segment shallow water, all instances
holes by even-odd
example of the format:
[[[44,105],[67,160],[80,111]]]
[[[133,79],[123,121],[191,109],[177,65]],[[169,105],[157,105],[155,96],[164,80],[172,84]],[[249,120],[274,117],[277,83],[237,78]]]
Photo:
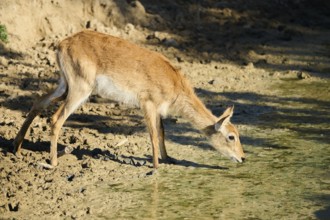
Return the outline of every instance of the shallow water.
[[[91,199],[96,207],[104,196],[111,195],[116,196],[125,195],[125,200],[120,207],[110,207],[95,214],[100,218],[147,219],[327,219],[330,215],[330,174],[329,170],[330,160],[329,133],[330,129],[329,122],[330,99],[329,80],[318,81],[320,82],[284,81],[273,89],[278,96],[267,96],[255,101],[258,114],[252,115],[255,119],[252,125],[241,125],[242,139],[249,158],[245,164],[236,164],[224,159],[219,161],[219,156],[211,151],[204,151],[208,159],[200,159],[196,163],[207,164],[211,167],[205,168],[193,166],[162,165],[157,174],[144,178],[137,179],[129,183],[121,184],[101,184],[99,188],[102,192]],[[213,169],[218,166],[225,166],[229,169]]]

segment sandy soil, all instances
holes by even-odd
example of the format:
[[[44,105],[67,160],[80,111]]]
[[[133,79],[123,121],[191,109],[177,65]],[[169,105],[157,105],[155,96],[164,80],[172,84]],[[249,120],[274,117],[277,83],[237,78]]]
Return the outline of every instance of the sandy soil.
[[[235,112],[234,121],[242,131],[242,137],[249,132],[249,121],[258,120],[259,113],[270,110],[252,105],[259,95],[278,95],[277,90],[272,86],[284,79],[298,79],[305,82],[322,81],[330,71],[330,32],[325,28],[330,25],[329,4],[318,1],[250,1],[164,1],[160,2],[156,1],[67,1],[61,0],[46,2],[39,0],[33,2],[4,0],[0,2],[0,23],[6,25],[9,33],[9,44],[0,43],[0,132],[0,218],[16,219],[35,218],[46,216],[57,218],[75,218],[92,216],[105,208],[101,203],[99,207],[88,203],[84,206],[80,204],[95,192],[98,182],[108,182],[112,184],[128,184],[142,178],[151,178],[151,145],[139,109],[130,109],[121,104],[94,96],[71,116],[63,128],[59,141],[59,151],[66,146],[74,147],[73,153],[60,158],[58,167],[54,169],[46,169],[39,163],[47,163],[49,146],[49,118],[58,106],[52,106],[35,119],[23,145],[22,158],[17,158],[11,152],[11,144],[35,98],[56,86],[58,77],[54,54],[58,42],[66,36],[85,28],[89,28],[124,38],[148,48],[162,53],[190,79],[200,97],[215,114],[220,114],[227,105],[235,104]],[[165,126],[169,134],[167,143],[170,154],[184,166],[195,166],[201,152],[196,150],[198,146],[209,151],[207,143],[197,131],[189,127],[188,121],[173,116],[166,119]],[[107,207],[115,208],[124,206],[125,197],[118,194],[110,194],[104,200]],[[250,104],[240,98],[239,94],[251,95]],[[173,165],[163,165],[161,169],[180,169]],[[231,162],[223,158],[220,162],[226,166]]]

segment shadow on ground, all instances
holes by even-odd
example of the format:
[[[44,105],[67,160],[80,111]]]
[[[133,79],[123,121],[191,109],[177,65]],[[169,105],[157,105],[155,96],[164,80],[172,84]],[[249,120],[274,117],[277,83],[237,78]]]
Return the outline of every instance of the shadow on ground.
[[[147,28],[154,31],[162,31],[180,36],[184,41],[169,45],[185,52],[188,56],[198,58],[203,62],[228,60],[240,65],[252,62],[256,66],[273,71],[278,70],[297,70],[304,69],[313,72],[329,72],[330,68],[328,62],[330,42],[328,27],[330,23],[330,3],[325,1],[269,1],[259,2],[238,0],[234,1],[203,1],[189,0],[176,1],[170,0],[160,1],[141,1],[147,12],[155,16],[159,20],[158,25],[150,24]],[[282,60],[277,63],[267,59],[267,55],[282,56]],[[165,46],[169,46],[165,38],[159,44]],[[307,48],[318,48],[317,52]],[[257,55],[251,58],[251,52]],[[330,75],[323,74],[324,78]]]

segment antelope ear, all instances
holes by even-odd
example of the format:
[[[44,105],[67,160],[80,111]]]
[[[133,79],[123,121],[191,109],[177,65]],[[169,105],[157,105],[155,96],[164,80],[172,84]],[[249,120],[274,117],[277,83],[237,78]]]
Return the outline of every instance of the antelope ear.
[[[224,117],[228,117],[231,118],[233,116],[234,106],[233,104],[232,106],[228,107],[220,117],[220,119]]]
[[[231,118],[233,114],[234,106],[230,106],[232,107],[228,107],[224,112],[219,118],[220,118],[218,122],[215,125],[215,129],[216,131],[220,131],[221,127],[229,122],[230,122],[230,118]]]

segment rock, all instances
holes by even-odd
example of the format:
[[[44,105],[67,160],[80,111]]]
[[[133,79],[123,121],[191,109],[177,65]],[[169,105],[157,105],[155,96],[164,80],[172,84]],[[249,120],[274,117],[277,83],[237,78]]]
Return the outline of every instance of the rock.
[[[84,193],[86,190],[86,188],[84,187],[80,187],[79,189],[79,193]]]
[[[297,72],[297,78],[300,79],[306,79],[312,77],[307,73],[302,71],[298,71],[300,72]]]
[[[135,28],[133,24],[129,23],[127,24],[126,24],[125,28],[124,26],[125,33],[130,34],[131,32],[135,30]]]
[[[92,168],[95,163],[93,160],[86,159],[81,165],[81,166],[83,169]]]
[[[154,34],[151,34],[146,37],[146,38],[150,44],[159,44],[160,43],[160,39],[155,36]]]
[[[177,61],[180,63],[184,62],[184,59],[182,57],[178,56],[176,56]]]
[[[92,30],[103,32],[105,27],[100,21],[96,19],[92,19],[92,20],[87,21],[85,27],[89,29],[94,29]]]
[[[125,158],[121,157],[120,160],[121,160],[123,164],[132,164],[131,159],[132,158]]]
[[[91,167],[91,163],[89,162],[85,162],[87,163],[84,163],[80,166],[84,169],[89,168]]]
[[[130,164],[139,167],[137,166],[142,166],[146,164],[146,161],[138,161],[138,160],[131,157],[130,160]]]
[[[274,72],[269,74],[269,75],[277,78],[281,76],[282,75],[281,72],[277,71]]]
[[[74,148],[70,146],[66,146],[63,150],[59,151],[58,152],[58,157],[60,157],[64,155],[72,153],[72,152],[74,149]]]
[[[146,176],[151,176],[159,174],[157,173],[159,172],[155,169],[153,169],[153,170],[146,173]]]
[[[254,67],[254,66],[253,62],[249,62],[245,67],[247,69],[253,69]]]
[[[93,214],[92,209],[89,207],[87,207],[86,210],[86,214]]]
[[[11,203],[9,203],[8,206],[9,211],[13,212],[17,212],[19,209],[19,203],[18,203],[15,205]]]
[[[76,175],[72,174],[67,176],[67,179],[69,182],[73,181],[73,180],[75,176]]]
[[[99,159],[100,155],[104,154],[103,153],[101,149],[97,148],[93,149],[91,153],[92,153],[92,157],[98,159]]]
[[[0,55],[0,67],[1,65],[7,67],[9,63],[9,62],[5,57],[1,57]]]
[[[75,214],[76,217],[78,218],[83,216],[86,215],[86,211],[84,210],[78,210]]]
[[[143,17],[143,20],[146,15],[146,12],[144,7],[142,3],[140,1],[134,0],[132,1],[130,1],[130,5],[132,6],[133,10],[134,13],[135,11],[135,16],[138,18],[142,19]]]
[[[79,140],[76,136],[72,135],[69,137],[69,144],[76,144]]]
[[[9,211],[7,206],[5,205],[1,205],[0,208],[0,214],[2,214],[8,211]]]
[[[254,63],[257,65],[264,65],[268,64],[267,60],[265,59],[260,59]]]
[[[226,83],[222,78],[218,77],[216,78],[215,78],[210,81],[209,80],[209,84],[213,85],[214,86],[224,86]]]
[[[179,44],[175,39],[171,38],[167,39],[169,38],[166,38],[162,41],[165,46],[170,47],[178,47],[179,45]]]

